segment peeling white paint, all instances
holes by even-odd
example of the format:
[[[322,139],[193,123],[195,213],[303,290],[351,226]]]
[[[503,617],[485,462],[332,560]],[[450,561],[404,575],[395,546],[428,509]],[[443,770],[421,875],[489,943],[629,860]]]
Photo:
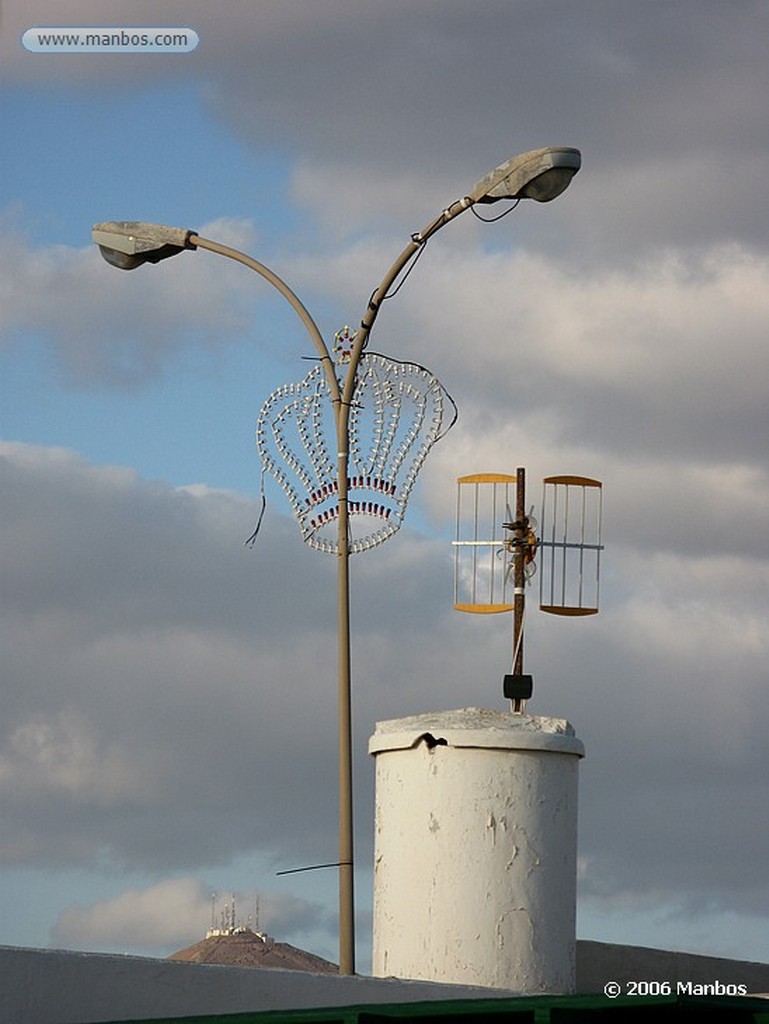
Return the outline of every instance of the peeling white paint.
[[[515,715],[503,712],[467,709],[378,723],[368,749],[376,758],[376,791],[373,971],[374,975],[489,986],[526,993],[569,992],[575,989],[576,840],[578,762],[585,750],[565,720]],[[446,741],[431,744],[425,736]]]

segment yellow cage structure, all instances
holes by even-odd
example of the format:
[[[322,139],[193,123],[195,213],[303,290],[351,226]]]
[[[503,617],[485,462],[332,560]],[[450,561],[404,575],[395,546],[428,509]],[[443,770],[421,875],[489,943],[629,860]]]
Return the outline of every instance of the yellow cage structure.
[[[526,471],[518,467],[516,474],[481,473],[458,477],[454,547],[454,609],[475,614],[513,613],[513,673],[505,676],[503,692],[514,702],[514,710],[521,711],[533,688],[531,676],[523,675],[523,630],[526,588],[535,573],[539,572],[539,607],[543,612],[565,616],[589,616],[599,611],[602,534],[602,482],[588,477],[571,475],[550,476],[543,479],[541,525],[526,505]]]

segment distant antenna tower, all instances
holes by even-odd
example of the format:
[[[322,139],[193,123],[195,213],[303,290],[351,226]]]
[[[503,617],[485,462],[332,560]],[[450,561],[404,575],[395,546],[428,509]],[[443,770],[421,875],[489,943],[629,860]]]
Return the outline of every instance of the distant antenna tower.
[[[516,475],[482,473],[458,478],[454,556],[454,607],[460,611],[479,614],[513,612],[513,643],[512,672],[504,676],[503,695],[512,701],[514,711],[521,714],[533,691],[533,677],[523,673],[523,639],[526,587],[537,569],[536,556],[541,553],[540,590],[540,609],[551,614],[580,616],[598,613],[601,540],[602,482],[581,476],[547,476],[543,482],[541,537],[537,535],[538,525],[532,510],[526,511],[526,473],[518,467]]]

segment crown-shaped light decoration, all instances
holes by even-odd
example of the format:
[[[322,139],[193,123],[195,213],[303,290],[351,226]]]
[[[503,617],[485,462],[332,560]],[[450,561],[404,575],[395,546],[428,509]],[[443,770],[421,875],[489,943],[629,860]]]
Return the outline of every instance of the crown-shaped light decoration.
[[[444,427],[447,401],[454,410],[454,405],[438,380],[426,369],[416,364],[397,361],[379,354],[364,352],[358,366],[349,419],[348,498],[351,553],[362,552],[383,542],[401,527],[412,486],[432,445],[449,429],[453,421]],[[304,541],[314,549],[337,554],[338,500],[336,436],[333,409],[323,368],[317,364],[301,382],[280,386],[265,402],[257,420],[256,440],[264,471],[268,470],[282,487],[297,517]],[[338,361],[344,361],[344,347],[337,342]]]

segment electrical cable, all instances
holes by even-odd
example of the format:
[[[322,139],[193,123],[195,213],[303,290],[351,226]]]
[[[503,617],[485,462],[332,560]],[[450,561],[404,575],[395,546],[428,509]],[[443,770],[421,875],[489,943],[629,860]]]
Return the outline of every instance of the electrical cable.
[[[514,210],[515,210],[521,201],[521,199],[519,198],[513,201],[513,204],[501,213],[496,216],[487,218],[480,215],[477,211],[474,204],[471,208],[470,206],[471,211],[475,217],[485,223],[493,223],[502,219]]]
[[[453,415],[450,423],[441,433],[436,436],[435,441],[441,440],[457,422],[458,418],[458,407],[450,393],[440,381],[434,378],[441,390],[453,409]],[[382,353],[370,352],[369,355],[374,355],[386,360],[402,366],[412,366],[424,373],[433,376],[431,371],[424,366],[412,360],[400,360],[390,356],[386,356]]]
[[[413,270],[427,246],[429,239],[425,239],[419,243],[420,247],[416,250],[409,263],[408,267],[402,275],[401,279],[394,290],[384,295],[380,301],[380,304],[386,300],[396,296]]]
[[[255,528],[250,536],[243,542],[243,546],[250,548],[254,547],[257,537],[261,527],[263,518],[266,510],[266,498],[264,488],[264,468],[262,469],[261,490],[261,508]]]

